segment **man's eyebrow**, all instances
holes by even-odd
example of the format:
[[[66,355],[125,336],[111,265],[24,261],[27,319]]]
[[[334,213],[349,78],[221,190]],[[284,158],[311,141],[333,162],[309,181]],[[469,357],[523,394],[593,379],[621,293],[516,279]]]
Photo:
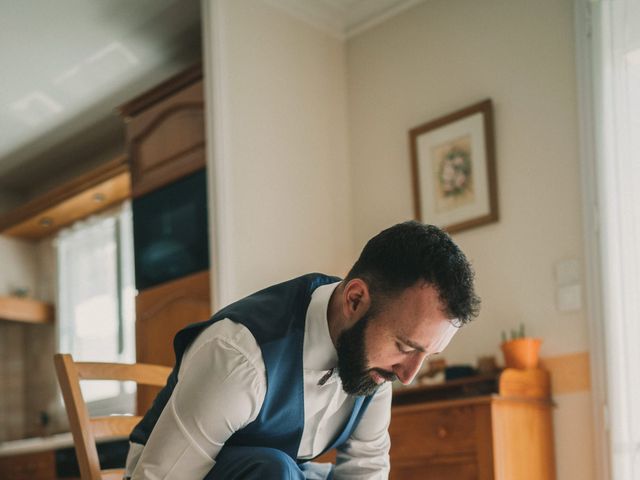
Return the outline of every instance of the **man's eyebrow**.
[[[407,338],[400,336],[398,336],[398,338],[401,342],[414,349],[424,353],[427,351],[427,348],[420,345],[414,342]]]

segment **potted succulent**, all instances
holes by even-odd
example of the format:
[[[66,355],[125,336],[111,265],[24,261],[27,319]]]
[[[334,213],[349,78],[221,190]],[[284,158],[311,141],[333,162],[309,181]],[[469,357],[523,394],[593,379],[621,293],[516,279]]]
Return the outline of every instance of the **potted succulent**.
[[[506,368],[526,369],[537,368],[539,361],[539,351],[542,340],[538,338],[527,337],[525,334],[525,329],[523,324],[521,324],[519,330],[511,330],[510,339],[507,339],[507,334],[503,330],[501,347],[505,361]]]

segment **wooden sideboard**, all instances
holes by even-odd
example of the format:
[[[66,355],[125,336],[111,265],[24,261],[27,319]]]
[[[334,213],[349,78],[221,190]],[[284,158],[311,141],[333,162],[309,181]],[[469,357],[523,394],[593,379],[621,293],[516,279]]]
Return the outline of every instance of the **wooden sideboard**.
[[[448,386],[422,387],[396,392],[390,426],[391,448],[391,480],[556,480],[549,374],[543,370],[522,370],[506,369],[494,380],[495,392],[486,394],[487,385],[490,391],[492,383],[488,377],[485,382],[471,380],[451,382],[448,388],[472,393],[474,388],[485,389],[485,394],[445,400],[428,401],[429,397],[441,395]],[[402,404],[409,395],[421,401]]]
[[[390,480],[556,480],[552,417],[553,404],[550,397],[550,380],[548,372],[540,369],[524,370],[506,369],[497,375],[472,377],[429,386],[408,387],[394,391],[394,395],[389,432],[391,441],[390,460],[391,465]],[[336,453],[334,449],[314,461],[335,463]]]
[[[392,466],[390,479],[407,480],[419,479],[442,480],[555,480],[555,470],[550,405],[543,402],[523,399],[504,399],[496,396],[434,403],[425,403],[394,408],[390,430],[392,445],[390,454]]]

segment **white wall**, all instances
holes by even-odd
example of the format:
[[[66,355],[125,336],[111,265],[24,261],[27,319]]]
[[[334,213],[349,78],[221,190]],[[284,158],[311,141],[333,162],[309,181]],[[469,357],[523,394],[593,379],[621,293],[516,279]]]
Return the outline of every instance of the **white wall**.
[[[219,227],[212,263],[214,269],[221,267],[226,284],[218,287],[218,305],[223,305],[257,289],[293,276],[315,270],[343,274],[352,262],[352,238],[347,149],[345,57],[343,43],[260,1],[213,0],[204,9],[207,41],[205,65],[213,75],[212,89],[207,92],[212,103],[214,122],[209,127],[213,199],[212,204],[213,225]]]
[[[525,323],[530,333],[543,338],[543,357],[588,351],[587,329],[584,311],[561,313],[556,309],[554,267],[563,259],[583,259],[577,131],[572,5],[570,0],[482,0],[429,0],[343,43],[261,1],[205,0],[205,67],[210,80],[207,93],[212,122],[209,128],[213,268],[225,284],[214,286],[219,306],[272,282],[315,269],[343,275],[367,239],[389,225],[413,217],[407,134],[409,128],[491,96],[495,109],[500,222],[453,235],[476,267],[478,290],[484,301],[481,318],[463,329],[446,353],[448,362],[475,362],[478,355],[499,354],[500,331]],[[556,396],[555,435],[559,480],[594,479],[590,394],[585,390]]]
[[[588,351],[587,325],[584,310],[562,314],[556,307],[555,265],[565,259],[583,260],[576,84],[572,2],[568,0],[515,1],[511,0],[430,0],[348,41],[347,68],[354,228],[356,246],[389,224],[413,217],[410,164],[407,133],[410,128],[489,97],[494,101],[500,216],[500,222],[453,235],[476,267],[478,290],[483,302],[480,318],[460,332],[445,353],[448,363],[465,362],[475,364],[478,355],[499,354],[500,332],[524,322],[530,334],[543,338],[542,356],[552,356]],[[586,391],[556,396],[556,448],[559,479],[594,479],[590,394]]]
[[[412,127],[490,96],[494,101],[500,212],[501,222],[453,235],[476,266],[479,291],[484,298],[482,319],[452,345],[458,359],[471,361],[500,342],[496,330],[515,326],[522,320],[532,334],[544,337],[544,354],[563,353],[587,349],[587,331],[583,313],[559,314],[555,307],[554,265],[564,258],[582,258],[581,215],[577,145],[576,96],[571,1],[548,0],[532,2],[493,0],[432,0],[352,40],[348,46],[348,65],[351,147],[355,174],[352,181],[356,243],[360,243],[390,223],[413,217],[413,209],[407,131]]]

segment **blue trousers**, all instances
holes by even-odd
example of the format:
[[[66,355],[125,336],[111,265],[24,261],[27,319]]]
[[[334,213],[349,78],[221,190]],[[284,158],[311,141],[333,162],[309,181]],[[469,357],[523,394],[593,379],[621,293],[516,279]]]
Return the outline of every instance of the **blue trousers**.
[[[276,449],[263,447],[251,447],[225,446],[216,457],[216,464],[203,480],[331,480],[333,468],[331,464],[319,464],[310,462],[299,465],[290,457],[282,451]]]

